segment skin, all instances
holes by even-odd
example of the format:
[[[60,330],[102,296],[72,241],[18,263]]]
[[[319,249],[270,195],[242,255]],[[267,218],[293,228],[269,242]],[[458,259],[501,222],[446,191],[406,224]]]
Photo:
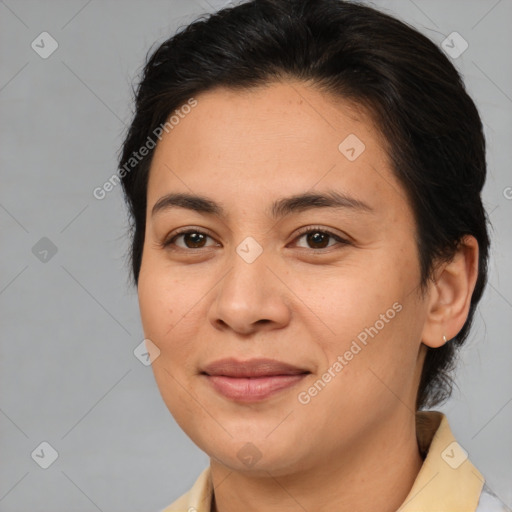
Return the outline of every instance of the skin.
[[[197,96],[198,105],[158,143],[149,173],[146,229],[138,292],[144,334],[161,350],[151,367],[166,406],[187,435],[210,456],[215,495],[214,509],[220,512],[264,510],[367,511],[395,511],[405,499],[422,464],[415,436],[415,400],[426,346],[438,347],[457,334],[465,321],[476,279],[478,247],[474,237],[467,237],[453,260],[439,266],[424,295],[419,291],[420,273],[413,216],[403,188],[393,175],[382,137],[365,110],[301,82],[280,82],[242,92],[218,88]],[[305,368],[311,372],[300,383],[258,403],[238,403],[217,393],[199,372],[205,365],[226,356],[244,360],[263,356]],[[273,220],[267,211],[273,200],[306,192],[326,192],[329,188],[367,203],[371,211],[348,208],[314,208]],[[317,381],[367,326],[371,326],[397,302],[402,308],[307,405],[299,402],[298,395]],[[177,207],[150,214],[158,199],[173,191],[204,195],[223,206],[225,218]],[[252,264],[241,258],[235,248],[250,235],[264,250]],[[365,150],[352,162],[337,147],[351,133],[365,143]],[[331,231],[349,243],[321,237],[326,246],[299,233],[300,227]],[[179,235],[171,246],[161,247],[180,228],[189,227],[210,235],[198,245],[197,239]],[[253,444],[261,458],[250,467],[236,455],[247,442]]]

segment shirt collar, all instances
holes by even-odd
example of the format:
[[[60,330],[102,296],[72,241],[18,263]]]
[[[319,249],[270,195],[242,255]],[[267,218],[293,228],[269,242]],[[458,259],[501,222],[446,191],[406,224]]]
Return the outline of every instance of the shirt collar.
[[[484,478],[467,457],[467,453],[455,440],[445,415],[436,411],[418,411],[416,415],[416,430],[419,449],[424,456],[424,462],[409,493],[397,512],[474,512],[478,505],[480,494],[484,484]],[[191,489],[162,512],[211,512],[212,484],[209,466],[200,475]]]
[[[434,510],[440,512],[472,512],[476,510],[482,488],[484,484],[484,478],[468,458],[467,453],[456,441],[445,415],[436,411],[418,411],[416,415],[416,428],[418,443],[421,452],[426,453],[424,462],[407,497],[397,512],[429,512]]]

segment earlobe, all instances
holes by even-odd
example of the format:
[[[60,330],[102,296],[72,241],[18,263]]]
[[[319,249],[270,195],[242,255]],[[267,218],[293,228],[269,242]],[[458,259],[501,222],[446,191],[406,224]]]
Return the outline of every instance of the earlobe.
[[[442,264],[436,269],[435,276],[429,285],[426,316],[422,337],[422,342],[429,347],[438,348],[456,336],[462,328],[467,318],[478,274],[478,258],[479,254],[478,243],[473,236],[467,235],[462,239],[454,256],[450,261]]]

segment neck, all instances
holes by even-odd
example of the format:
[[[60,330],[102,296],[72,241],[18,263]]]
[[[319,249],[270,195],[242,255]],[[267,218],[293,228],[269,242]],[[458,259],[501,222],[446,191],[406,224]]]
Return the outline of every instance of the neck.
[[[211,458],[211,474],[215,491],[212,503],[212,512],[233,512],[241,510],[252,512],[264,510],[268,512],[295,512],[299,510],[314,510],[320,512],[335,510],[339,512],[365,512],[370,509],[376,512],[394,512],[400,507],[410,490],[423,462],[418,449],[415,424],[415,416],[407,412],[407,416],[384,425],[370,436],[366,435],[355,445],[336,450],[327,450],[328,455],[319,463],[283,476],[275,477],[268,471],[266,476],[256,476],[231,470]]]

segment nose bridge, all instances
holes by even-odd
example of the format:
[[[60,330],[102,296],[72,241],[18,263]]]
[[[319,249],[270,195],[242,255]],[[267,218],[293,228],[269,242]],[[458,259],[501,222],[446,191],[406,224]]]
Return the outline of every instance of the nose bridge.
[[[272,324],[281,326],[289,320],[288,306],[285,297],[286,290],[267,267],[272,265],[270,255],[253,237],[246,237],[234,250],[228,259],[229,270],[224,277],[217,290],[214,303],[210,315],[210,320],[216,324],[229,325],[232,329],[242,332],[247,332],[262,324]]]
[[[268,284],[266,275],[268,271],[267,265],[271,264],[269,250],[264,251],[262,246],[252,237],[248,237],[237,246],[230,259],[232,267],[230,278],[230,284],[234,287],[233,291],[239,293],[244,291],[252,294],[253,299],[264,294]],[[242,297],[246,296],[246,293],[242,293]]]

